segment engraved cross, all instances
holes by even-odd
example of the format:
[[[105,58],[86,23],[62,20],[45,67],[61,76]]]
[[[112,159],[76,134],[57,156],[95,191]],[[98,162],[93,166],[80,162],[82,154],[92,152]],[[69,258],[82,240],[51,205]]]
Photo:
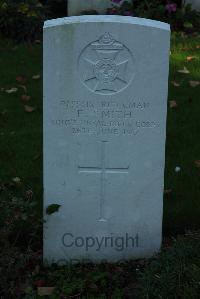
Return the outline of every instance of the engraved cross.
[[[106,174],[119,174],[121,173],[128,174],[129,169],[129,165],[128,167],[120,168],[110,168],[106,167],[105,154],[105,150],[107,141],[101,141],[101,164],[99,167],[93,166],[95,167],[78,166],[79,172],[80,173],[89,173],[100,174],[100,216],[98,220],[103,222],[107,221],[104,214],[105,214],[104,211],[106,192]]]

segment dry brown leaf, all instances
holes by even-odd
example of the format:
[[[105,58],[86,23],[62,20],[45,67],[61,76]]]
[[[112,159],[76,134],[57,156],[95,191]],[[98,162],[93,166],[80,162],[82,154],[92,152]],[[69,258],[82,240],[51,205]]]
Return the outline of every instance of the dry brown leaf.
[[[36,108],[28,105],[24,105],[24,108],[26,112],[30,113],[36,110]]]
[[[40,159],[41,155],[41,153],[37,153],[33,158],[33,160],[37,160]]]
[[[21,101],[25,103],[29,101],[30,101],[31,97],[27,95],[22,95],[21,97]]]
[[[26,82],[26,77],[21,75],[20,75],[16,77],[16,81],[19,83],[23,83],[22,84]]]
[[[197,160],[194,162],[196,167],[199,168],[200,168],[200,160]]]
[[[40,74],[36,74],[38,75],[34,75],[33,74],[32,79],[36,80],[40,79]]]
[[[171,84],[176,87],[179,87],[181,84],[175,81],[171,81]]]
[[[184,66],[184,67],[182,70],[178,70],[179,73],[188,74],[191,72]]]
[[[196,87],[196,86],[200,85],[200,81],[189,81],[189,85],[192,87]]]
[[[40,296],[48,296],[52,295],[52,294],[55,289],[55,287],[38,287],[37,289],[39,297]]]
[[[171,193],[172,191],[172,189],[166,189],[165,191],[164,189],[164,194],[166,194],[166,195]]]
[[[174,108],[178,106],[177,105],[176,101],[172,100],[170,102],[169,100],[169,104],[170,108]]]
[[[191,50],[187,47],[184,47],[180,49],[183,51],[187,51]]]
[[[192,61],[192,60],[196,59],[196,56],[189,56],[185,59],[188,61]]]
[[[25,85],[18,85],[19,87],[23,89],[26,94],[27,90],[27,89]]]
[[[9,94],[16,93],[18,90],[19,89],[14,87],[12,88],[11,88],[7,90],[4,91]]]
[[[13,182],[17,184],[20,184],[21,183],[21,179],[18,177],[16,177],[12,179]]]

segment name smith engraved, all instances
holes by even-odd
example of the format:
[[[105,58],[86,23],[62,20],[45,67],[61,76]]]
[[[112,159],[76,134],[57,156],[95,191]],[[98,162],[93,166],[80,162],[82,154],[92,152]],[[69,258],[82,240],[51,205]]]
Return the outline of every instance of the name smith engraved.
[[[59,100],[59,105],[55,107],[55,113],[58,112],[59,117],[51,120],[51,124],[55,126],[67,128],[73,134],[105,135],[107,134],[114,135],[137,135],[141,129],[151,129],[159,127],[159,123],[153,119],[147,120],[143,113],[152,107],[148,101],[130,101],[123,103],[106,100],[99,101],[65,100]]]

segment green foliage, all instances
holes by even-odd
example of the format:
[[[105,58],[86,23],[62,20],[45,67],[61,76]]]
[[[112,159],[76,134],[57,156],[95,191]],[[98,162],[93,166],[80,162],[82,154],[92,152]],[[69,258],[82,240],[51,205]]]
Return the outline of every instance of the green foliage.
[[[40,35],[44,18],[44,8],[41,3],[37,0],[26,0],[22,1],[18,0],[0,0],[0,32],[5,36],[10,37],[14,39],[19,41],[23,41],[27,40],[31,41],[35,39]]]
[[[67,298],[98,299],[107,299],[105,298],[113,299],[132,298],[129,293],[129,287],[127,287],[131,282],[136,290],[137,286],[133,284],[135,284],[136,276],[135,270],[136,262],[130,260],[130,263],[124,263],[123,265],[115,264],[111,264],[103,263],[98,265],[92,264],[84,264],[70,265],[70,264],[60,267],[55,265],[45,270],[47,279],[54,281],[55,291],[50,298],[53,299]]]
[[[45,9],[45,14],[48,19],[55,18],[63,17],[67,16],[67,0],[41,0],[40,2],[44,5]]]
[[[183,30],[191,32],[191,31],[200,30],[200,13],[192,9],[192,7],[190,4],[177,6],[176,1],[158,0],[133,0],[131,3],[126,1],[123,2],[119,1],[117,5],[115,0],[111,0],[114,6],[110,9],[108,9],[108,14],[115,14],[131,16],[140,17],[162,21],[170,23],[173,30]]]
[[[41,37],[43,23],[45,19],[55,18],[62,17],[67,15],[67,2],[64,0],[4,0],[0,0],[0,33],[5,36],[12,38],[18,41],[32,41]]]
[[[59,267],[55,265],[45,270],[47,280],[54,281],[55,291],[50,297],[50,299],[71,298],[80,298],[85,299],[89,298],[102,299],[120,299],[125,298],[130,299],[134,298],[143,299],[167,298],[172,299],[180,298],[184,299],[193,298],[199,298],[200,288],[199,282],[200,278],[200,232],[197,231],[175,239],[168,239],[169,244],[164,246],[161,253],[157,256],[151,259],[145,260],[130,260],[126,262],[118,264],[104,263],[98,265],[92,264],[84,264],[70,265]]]
[[[32,191],[30,190],[25,191],[24,197],[19,197],[14,195],[17,191],[14,183],[4,184],[2,182],[0,189],[0,245],[1,249],[10,247],[15,246],[19,244],[24,244],[25,247],[32,242],[33,238],[35,243],[37,239],[38,243],[40,239],[39,235],[41,223],[37,218],[36,202],[32,200]]]
[[[1,298],[22,298],[21,295],[26,294],[27,288],[30,284],[31,275],[30,274],[34,269],[40,258],[40,255],[37,250],[41,247],[41,222],[38,218],[37,212],[35,208],[37,203],[33,201],[32,192],[31,190],[24,191],[24,196],[19,197],[13,194],[18,194],[18,188],[14,183],[5,184],[1,183],[0,186],[0,262],[0,294]]]

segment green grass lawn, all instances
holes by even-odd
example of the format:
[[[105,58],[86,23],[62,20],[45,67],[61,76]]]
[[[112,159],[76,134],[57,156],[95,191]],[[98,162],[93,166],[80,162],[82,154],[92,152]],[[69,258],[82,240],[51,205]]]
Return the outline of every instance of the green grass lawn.
[[[200,81],[200,37],[186,37],[173,35],[171,47],[169,91],[169,100],[177,102],[177,107],[168,109],[167,137],[166,154],[165,187],[168,192],[164,196],[164,234],[171,234],[200,226],[200,169],[196,166],[195,161],[200,160],[200,86],[191,87],[189,81]],[[31,189],[38,203],[39,211],[41,211],[42,201],[42,48],[41,44],[27,45],[16,45],[6,40],[0,40],[0,180],[4,183],[12,182],[13,178],[20,177],[24,190]],[[24,104],[36,108],[33,112],[25,112]],[[27,103],[23,102],[21,97],[26,94],[32,98]],[[189,70],[189,74],[179,73],[178,70],[182,70],[184,66]],[[17,92],[7,93],[11,88],[18,88]],[[33,75],[41,75],[40,79],[32,79]],[[170,81],[174,81],[181,86],[174,86]],[[174,172],[177,166],[181,168],[180,172]],[[186,60],[188,56],[195,56],[190,61]]]
[[[7,183],[11,182],[13,178],[19,177],[23,184],[24,189],[32,189],[35,198],[37,199],[38,203],[42,203],[42,79],[35,80],[31,77],[42,73],[42,49],[41,45],[14,45],[11,41],[1,40],[0,45],[0,166],[0,178],[2,182]],[[26,112],[23,105],[28,105],[37,109],[33,112]],[[27,95],[31,97],[30,102],[22,103],[22,95]],[[18,92],[9,94],[4,91],[12,88],[18,88]],[[15,80],[18,76],[22,76],[22,79]]]
[[[166,151],[165,190],[172,190],[172,192],[164,196],[164,230],[171,233],[191,228],[199,227],[200,223],[200,170],[194,162],[200,160],[200,141],[199,137],[200,127],[200,85],[193,87],[190,86],[189,81],[200,81],[200,38],[178,38],[173,35],[171,46],[170,72],[169,85],[169,101],[174,100],[177,104],[177,108],[168,108],[167,136]],[[178,70],[182,70],[184,66],[189,70],[190,74],[179,73]],[[170,82],[173,81],[180,84],[180,87],[176,87]],[[174,168],[178,166],[182,169],[177,174]],[[195,57],[189,62],[186,57]]]

